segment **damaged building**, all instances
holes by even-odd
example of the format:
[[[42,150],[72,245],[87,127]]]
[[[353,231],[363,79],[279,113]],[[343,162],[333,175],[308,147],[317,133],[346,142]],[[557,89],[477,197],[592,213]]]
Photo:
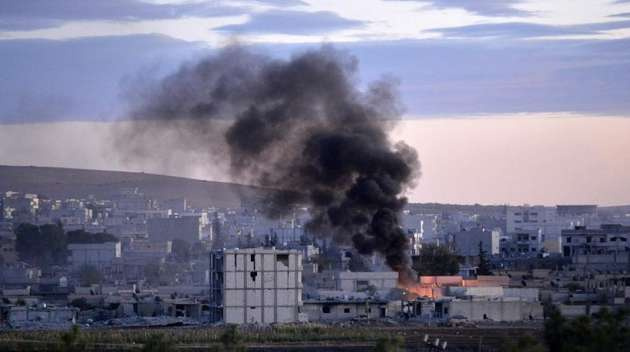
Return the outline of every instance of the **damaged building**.
[[[249,249],[230,249],[214,251],[210,253],[210,320],[236,324],[251,323],[286,323],[304,320],[304,316],[302,312],[302,265],[301,252],[297,250],[281,250],[262,248],[253,248]]]

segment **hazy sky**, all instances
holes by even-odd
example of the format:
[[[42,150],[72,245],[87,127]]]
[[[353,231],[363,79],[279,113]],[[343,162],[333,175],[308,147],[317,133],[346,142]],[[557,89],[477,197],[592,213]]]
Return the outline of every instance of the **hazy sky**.
[[[422,176],[415,188],[407,193],[411,200],[421,202],[477,203],[490,204],[558,204],[577,203],[630,204],[630,126],[630,119],[614,117],[583,117],[555,114],[551,116],[503,116],[468,118],[415,119],[402,121],[392,133],[392,139],[405,141],[417,149],[422,163]],[[4,125],[0,130],[0,159],[4,164],[73,167],[113,170],[128,170],[161,173],[205,179],[228,180],[219,165],[204,162],[192,156],[187,169],[163,169],[164,165],[127,165],[111,152],[110,123],[88,122],[64,122],[56,123],[22,124]]]
[[[630,0],[257,0],[119,0],[97,1],[73,0],[0,0],[0,163],[99,168],[128,168],[99,154],[106,149],[103,134],[106,124],[64,123],[60,121],[109,121],[124,119],[127,104],[138,81],[158,80],[185,62],[193,61],[234,41],[279,58],[328,42],[358,58],[361,85],[385,75],[398,78],[407,119],[395,133],[419,149],[424,174],[412,197],[418,201],[566,203],[573,202],[630,203],[629,176],[630,96]],[[221,173],[201,168],[186,173],[199,178],[218,178]],[[14,123],[40,123],[20,126]]]

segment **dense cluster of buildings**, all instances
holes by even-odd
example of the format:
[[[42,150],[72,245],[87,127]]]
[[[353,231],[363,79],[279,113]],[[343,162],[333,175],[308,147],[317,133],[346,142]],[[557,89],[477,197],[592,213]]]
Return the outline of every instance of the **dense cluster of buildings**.
[[[398,273],[390,271],[379,256],[362,257],[348,245],[342,245],[304,230],[309,218],[308,209],[298,209],[284,219],[268,219],[251,205],[235,209],[192,209],[183,198],[157,202],[136,189],[125,189],[107,199],[50,199],[39,195],[7,191],[0,198],[0,324],[13,327],[71,324],[139,324],[159,324],[163,322],[261,324],[311,321],[330,322],[355,319],[404,319],[427,323],[534,322],[542,320],[546,305],[555,304],[567,317],[594,313],[605,307],[613,309],[630,304],[630,212],[599,208],[595,205],[462,207],[410,204],[399,221],[409,240],[409,256],[422,255],[424,246],[442,245],[459,258],[459,272],[419,276],[417,282],[402,282]],[[80,241],[68,236],[63,259],[41,267],[25,260],[16,230],[21,223],[37,225],[56,224],[65,232],[84,231]],[[476,272],[483,259],[491,263],[491,272],[481,275]],[[107,234],[90,238],[90,233]]]

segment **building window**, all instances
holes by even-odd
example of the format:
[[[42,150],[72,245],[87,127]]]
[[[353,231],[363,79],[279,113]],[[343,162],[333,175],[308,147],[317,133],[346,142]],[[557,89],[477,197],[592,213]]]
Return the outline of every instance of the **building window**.
[[[277,254],[276,256],[276,260],[284,265],[288,267],[289,265],[289,255],[287,254]]]
[[[325,305],[323,306],[322,307],[322,312],[326,314],[329,314],[331,310],[330,307],[331,306]]]
[[[357,292],[358,291],[360,291],[368,289],[369,285],[369,281],[365,280],[357,280],[356,285]]]
[[[350,313],[350,308],[344,308],[344,313]]]
[[[571,243],[572,242],[572,238],[570,237],[566,237],[566,243]]]

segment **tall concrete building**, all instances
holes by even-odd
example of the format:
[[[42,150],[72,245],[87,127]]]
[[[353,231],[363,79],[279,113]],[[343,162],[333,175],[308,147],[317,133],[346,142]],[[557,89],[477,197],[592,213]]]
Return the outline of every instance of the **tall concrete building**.
[[[283,250],[257,248],[239,249],[217,250],[210,253],[210,321],[222,321],[226,323],[240,324],[249,323],[288,323],[302,320],[302,272],[301,253],[297,250]]]

